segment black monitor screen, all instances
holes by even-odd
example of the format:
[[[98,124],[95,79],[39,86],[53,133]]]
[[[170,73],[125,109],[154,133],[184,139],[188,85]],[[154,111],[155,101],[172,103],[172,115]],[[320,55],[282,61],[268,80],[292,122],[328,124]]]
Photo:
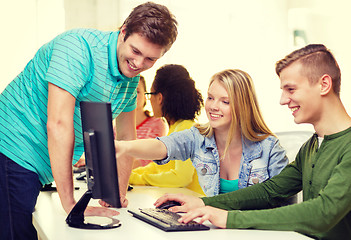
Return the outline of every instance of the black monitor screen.
[[[114,207],[119,208],[121,207],[119,192],[116,157],[115,153],[113,127],[112,126],[112,121],[111,104],[102,102],[81,102],[81,114],[86,164],[86,170],[88,190],[91,190],[93,199],[101,199]]]

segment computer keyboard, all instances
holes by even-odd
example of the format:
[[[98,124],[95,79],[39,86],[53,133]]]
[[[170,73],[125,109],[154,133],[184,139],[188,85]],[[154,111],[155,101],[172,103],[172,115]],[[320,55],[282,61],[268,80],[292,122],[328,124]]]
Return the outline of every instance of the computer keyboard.
[[[164,231],[188,231],[207,230],[211,229],[208,226],[192,221],[186,224],[176,221],[182,216],[180,214],[174,213],[169,211],[165,209],[149,208],[144,208],[142,209],[132,210],[128,210],[133,216],[146,222],[154,226],[159,228]]]

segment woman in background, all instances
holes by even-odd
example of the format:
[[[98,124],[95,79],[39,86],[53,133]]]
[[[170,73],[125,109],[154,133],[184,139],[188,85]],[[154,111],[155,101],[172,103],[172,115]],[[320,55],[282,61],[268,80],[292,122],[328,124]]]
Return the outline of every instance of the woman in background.
[[[205,104],[205,109],[209,122],[204,125],[196,125],[190,129],[157,139],[128,141],[120,141],[116,148],[117,155],[128,154],[135,157],[141,155],[145,158],[152,159],[159,164],[166,164],[174,159],[184,160],[190,158],[198,173],[200,184],[206,196],[212,196],[222,193],[226,193],[258,183],[263,182],[279,173],[288,163],[285,151],[280,145],[278,140],[265,124],[258,105],[252,79],[246,72],[239,70],[225,70],[214,75],[210,82],[208,90],[208,97]]]
[[[149,98],[153,109],[154,117],[158,118],[165,117],[169,126],[169,134],[191,128],[195,124],[195,119],[200,113],[203,102],[201,94],[195,87],[195,82],[190,76],[188,72],[182,65],[166,65],[158,69],[151,88],[151,92],[146,94]],[[199,184],[197,174],[190,159],[182,159],[186,161],[170,161],[164,165],[158,165],[153,162],[146,166],[137,168],[132,171],[130,178],[129,183],[133,185],[147,185],[163,187],[186,187],[201,194],[204,194]],[[150,149],[150,151],[158,151],[158,149]],[[138,157],[143,158],[143,154]]]
[[[160,117],[155,117],[151,116],[149,111],[144,109],[146,105],[146,99],[145,95],[146,91],[146,83],[144,77],[141,75],[137,89],[137,96],[136,119],[136,127],[137,139],[141,139],[154,138],[161,136],[165,136],[168,130],[168,126],[166,122]],[[134,161],[133,168],[141,166],[145,166],[153,160],[149,160],[137,159]]]

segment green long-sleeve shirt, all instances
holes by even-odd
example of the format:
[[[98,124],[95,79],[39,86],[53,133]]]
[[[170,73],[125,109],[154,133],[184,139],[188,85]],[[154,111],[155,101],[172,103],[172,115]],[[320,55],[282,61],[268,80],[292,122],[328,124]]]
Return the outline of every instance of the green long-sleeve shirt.
[[[229,210],[227,221],[227,228],[248,228],[278,230],[296,231],[320,239],[351,239],[351,127],[341,132],[330,135],[326,135],[319,149],[317,135],[315,134],[302,146],[294,161],[290,164],[278,175],[263,183],[233,192],[212,197],[203,198],[204,204]],[[303,189],[303,203],[269,209],[251,210],[256,209],[273,207],[282,198],[291,196]]]

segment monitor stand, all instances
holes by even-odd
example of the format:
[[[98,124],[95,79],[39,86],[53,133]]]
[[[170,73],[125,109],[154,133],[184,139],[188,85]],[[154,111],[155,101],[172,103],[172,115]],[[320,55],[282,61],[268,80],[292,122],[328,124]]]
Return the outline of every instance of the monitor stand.
[[[89,223],[84,223],[84,212],[89,202],[92,197],[92,191],[88,190],[80,199],[73,208],[66,219],[66,223],[71,227],[83,229],[107,229],[116,228],[122,225],[121,224],[118,219],[112,219],[112,223],[105,225],[101,225]]]

